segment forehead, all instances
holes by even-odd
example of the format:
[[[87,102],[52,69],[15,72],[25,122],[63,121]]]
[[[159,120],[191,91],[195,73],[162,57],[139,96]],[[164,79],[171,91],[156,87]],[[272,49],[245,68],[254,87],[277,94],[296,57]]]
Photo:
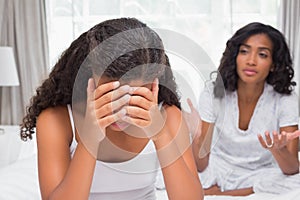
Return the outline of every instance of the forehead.
[[[132,87],[139,87],[143,86],[144,87],[148,87],[149,89],[150,85],[151,87],[152,81],[146,81],[141,79],[131,80],[114,79],[109,78],[105,76],[100,78],[97,85],[99,86],[99,85],[114,81],[120,81],[120,84],[123,85],[128,85]]]
[[[270,50],[272,50],[273,46],[273,42],[272,41],[267,34],[262,33],[260,34],[256,34],[249,37],[243,42],[243,45],[246,45],[251,47],[254,46],[260,48],[266,48]]]

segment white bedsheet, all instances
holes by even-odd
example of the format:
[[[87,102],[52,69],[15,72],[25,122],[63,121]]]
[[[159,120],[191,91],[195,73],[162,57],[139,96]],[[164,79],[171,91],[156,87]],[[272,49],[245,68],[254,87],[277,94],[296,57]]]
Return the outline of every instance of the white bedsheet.
[[[33,156],[20,160],[9,165],[4,167],[0,168],[0,200],[37,200],[41,199],[39,189],[38,183],[38,179],[36,163],[36,157],[34,154]]]
[[[228,196],[205,196],[204,200],[299,200],[300,198],[300,187],[299,189],[289,193],[282,195],[278,195],[270,194],[266,193],[254,194],[247,196],[243,197],[237,196],[238,197]],[[165,191],[164,190],[160,190],[158,191],[157,192],[157,200],[166,200],[168,199]]]
[[[0,168],[0,200],[40,200],[40,194],[38,184],[38,180],[36,160],[36,155],[23,159],[17,161],[5,167]],[[284,195],[275,195],[260,193],[262,194],[255,194],[245,197],[219,196],[206,196],[204,200],[295,200],[300,199],[300,188]],[[167,195],[165,190],[157,190],[157,200],[168,200]]]

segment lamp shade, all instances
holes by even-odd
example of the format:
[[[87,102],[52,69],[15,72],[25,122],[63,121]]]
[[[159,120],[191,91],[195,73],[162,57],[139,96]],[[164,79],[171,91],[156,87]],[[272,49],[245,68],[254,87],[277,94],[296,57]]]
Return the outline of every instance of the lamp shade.
[[[12,47],[0,47],[0,86],[18,86],[19,84],[18,74],[17,71],[16,64]]]

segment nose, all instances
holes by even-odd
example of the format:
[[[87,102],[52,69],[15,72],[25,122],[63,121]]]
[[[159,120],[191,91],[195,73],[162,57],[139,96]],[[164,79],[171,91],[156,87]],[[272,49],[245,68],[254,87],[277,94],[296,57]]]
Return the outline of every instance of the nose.
[[[248,56],[247,60],[247,64],[251,66],[255,66],[256,64],[256,54],[254,53],[249,53]]]

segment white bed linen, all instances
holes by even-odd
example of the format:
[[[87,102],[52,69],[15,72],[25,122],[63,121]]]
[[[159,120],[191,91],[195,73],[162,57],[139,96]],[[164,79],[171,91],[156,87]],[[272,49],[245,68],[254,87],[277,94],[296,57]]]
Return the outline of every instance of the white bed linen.
[[[38,179],[36,159],[36,154],[34,155],[17,161],[5,167],[0,168],[0,200],[41,200],[40,195],[38,183]],[[294,200],[299,199],[300,195],[300,188],[292,192],[282,195],[275,195],[263,193],[254,194],[249,196],[243,197],[221,196],[206,196],[204,200]],[[157,190],[157,200],[168,200],[167,195],[165,190]]]
[[[40,194],[39,190],[37,170],[36,161],[36,155],[33,155],[24,159],[18,160],[18,161],[4,167],[0,168],[0,200],[40,200]]]
[[[8,165],[0,167],[0,200],[41,200],[38,182],[37,162],[36,153],[36,143],[35,138],[31,141],[25,143],[19,140],[19,137],[12,136],[18,140],[14,143],[11,143],[11,148],[15,148],[17,144],[20,145],[20,152],[18,156],[18,160]],[[282,195],[273,195],[265,193],[259,193],[251,195],[244,197],[220,196],[206,196],[204,200],[295,200],[300,199],[300,189],[295,188],[295,191]],[[156,191],[157,200],[168,200],[167,195],[165,189],[161,189]],[[157,183],[157,187],[164,188],[163,183],[162,174],[158,172],[159,176]],[[4,127],[8,130],[6,132],[15,131],[18,133],[18,129],[15,125],[14,127]],[[5,151],[4,149],[1,150]]]

